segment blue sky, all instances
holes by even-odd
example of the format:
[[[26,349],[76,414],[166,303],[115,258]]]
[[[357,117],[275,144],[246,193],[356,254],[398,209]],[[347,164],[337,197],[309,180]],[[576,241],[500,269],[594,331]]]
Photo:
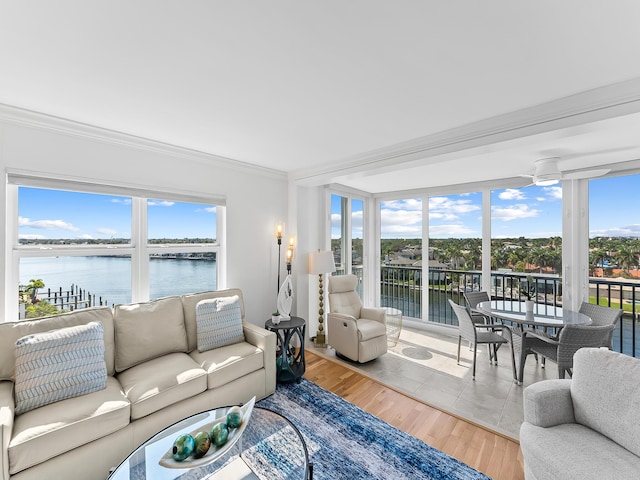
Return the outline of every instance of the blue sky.
[[[533,186],[515,189],[493,190],[491,196],[492,222],[492,238],[514,237],[539,238],[562,235],[562,190],[560,185],[545,187]],[[640,175],[627,176],[593,180],[589,181],[590,199],[590,236],[640,236],[640,211],[635,207],[639,203],[633,200],[640,190]],[[429,225],[431,238],[481,238],[482,197],[480,192],[464,194],[435,196],[429,197]],[[381,210],[382,238],[420,238],[422,230],[422,208],[420,199],[402,199],[402,200],[383,202]],[[332,206],[332,238],[338,238],[340,234],[340,200],[334,195]],[[354,210],[353,225],[362,229],[362,213]],[[362,237],[354,234],[354,238]]]
[[[19,226],[19,237],[29,239],[92,239],[131,238],[131,199],[127,197],[20,187],[18,204]],[[215,238],[216,219],[214,206],[158,200],[149,200],[148,216],[149,238]]]

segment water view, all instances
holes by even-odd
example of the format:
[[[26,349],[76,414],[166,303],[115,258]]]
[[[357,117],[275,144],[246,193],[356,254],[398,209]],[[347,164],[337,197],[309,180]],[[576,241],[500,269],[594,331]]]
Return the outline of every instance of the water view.
[[[24,258],[20,259],[20,285],[27,285],[31,279],[42,279],[45,285],[39,292],[40,297],[46,295],[47,289],[68,291],[72,285],[87,291],[109,305],[131,302],[131,261],[129,257],[80,256],[74,257]],[[197,260],[152,258],[149,264],[150,272],[150,299],[172,295],[216,289],[216,260]]]

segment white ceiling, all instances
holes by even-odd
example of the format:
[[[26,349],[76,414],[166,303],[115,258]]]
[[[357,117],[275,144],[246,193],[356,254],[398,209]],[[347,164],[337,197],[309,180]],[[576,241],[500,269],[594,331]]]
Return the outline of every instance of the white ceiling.
[[[0,103],[36,111],[290,173],[292,179],[314,183],[338,183],[374,193],[509,178],[532,172],[534,159],[559,154],[562,171],[640,158],[640,28],[640,3],[636,0],[544,0],[535,2],[493,1],[371,0],[170,1],[147,0],[0,0]],[[606,102],[614,103],[620,90],[639,99],[611,112],[598,106],[603,87],[623,85],[605,92]],[[491,127],[500,131],[475,143],[469,139]],[[528,125],[512,136],[507,126],[516,119]],[[582,115],[567,115],[567,105],[577,107]],[[542,113],[544,129],[533,125]],[[549,122],[554,115],[563,121]]]

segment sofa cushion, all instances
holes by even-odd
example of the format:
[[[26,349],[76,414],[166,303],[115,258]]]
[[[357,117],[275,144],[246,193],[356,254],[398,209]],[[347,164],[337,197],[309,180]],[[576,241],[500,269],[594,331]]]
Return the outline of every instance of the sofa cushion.
[[[43,462],[60,454],[112,433],[128,425],[130,417],[130,405],[123,393],[120,385],[114,377],[108,377],[105,389],[82,396],[64,400],[35,409],[16,417],[8,450],[10,470],[11,475]]]
[[[640,458],[615,443],[606,437],[584,426],[577,424],[564,424],[548,428],[540,427],[524,422],[520,431],[520,442],[526,465],[526,469],[532,472],[537,480],[554,480],[568,478],[584,480],[613,480],[638,478],[638,471],[640,471]]]
[[[63,328],[51,331],[24,336],[17,341],[15,347],[15,372],[16,376],[15,389],[16,415],[39,407],[65,399],[83,395],[106,388],[107,373],[104,354],[103,325],[97,322],[91,322],[84,325]]]
[[[112,311],[110,307],[95,307],[27,321],[0,322],[0,380],[15,380],[15,363],[14,350],[15,342],[20,338],[27,335],[44,332],[67,327],[86,324],[93,321],[100,322],[103,326],[104,332],[105,360],[107,367],[107,373],[112,376],[115,372],[114,357],[114,332]]]
[[[244,321],[245,314],[242,291],[239,289],[226,289],[224,290],[203,292],[183,295],[181,299],[183,307],[184,317],[188,343],[188,352],[194,351],[197,347],[196,305],[202,300],[221,297],[228,297],[236,295],[239,297],[239,303],[241,311],[241,316]]]
[[[125,393],[131,404],[131,419],[134,420],[146,416],[163,408],[194,396],[206,390],[207,386],[206,372],[188,355],[184,353],[172,353],[140,364],[121,372],[117,377],[120,382]]]
[[[196,363],[202,367],[207,373],[207,384],[209,389],[215,388],[226,384],[247,374],[260,369],[264,367],[264,356],[263,351],[259,348],[246,342],[241,342],[236,344],[218,348],[204,352],[193,351],[190,355]]]
[[[239,296],[235,295],[231,297],[220,297],[211,299],[201,300],[196,306],[197,342],[197,348],[201,352],[244,341],[241,311],[239,303]]]
[[[131,367],[154,358],[170,353],[187,351],[187,340],[182,305],[180,297],[169,297],[149,302],[124,305],[117,305],[114,309],[115,339],[116,348],[115,363],[116,372],[121,372]]]
[[[571,383],[571,392],[576,422],[586,426],[608,437],[636,455],[640,456],[640,437],[637,432],[640,424],[640,360],[635,358],[605,349],[585,348],[579,350],[574,357],[574,372]]]

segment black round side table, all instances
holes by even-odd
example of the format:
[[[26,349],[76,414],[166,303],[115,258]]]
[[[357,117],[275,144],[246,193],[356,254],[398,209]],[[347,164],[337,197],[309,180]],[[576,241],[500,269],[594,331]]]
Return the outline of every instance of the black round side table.
[[[300,382],[305,371],[304,345],[305,339],[306,322],[303,318],[293,316],[288,320],[283,320],[276,325],[270,319],[265,322],[265,328],[275,333],[277,338],[276,365],[277,371],[276,376],[277,382],[284,383]],[[291,346],[291,339],[296,336],[299,338],[299,349],[295,347]]]

